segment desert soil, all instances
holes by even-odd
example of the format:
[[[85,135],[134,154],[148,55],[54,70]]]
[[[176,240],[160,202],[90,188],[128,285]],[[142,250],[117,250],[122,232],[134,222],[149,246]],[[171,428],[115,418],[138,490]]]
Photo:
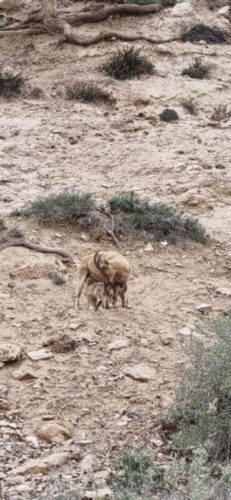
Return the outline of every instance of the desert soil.
[[[75,265],[66,268],[66,283],[57,287],[49,277],[49,272],[61,265],[59,257],[37,253],[21,248],[8,248],[0,254],[1,343],[14,344],[22,349],[23,359],[1,367],[0,394],[0,475],[3,499],[37,499],[44,492],[44,498],[50,498],[50,472],[36,469],[24,476],[18,467],[27,464],[30,458],[43,458],[55,452],[68,452],[68,461],[57,469],[65,478],[84,492],[96,489],[101,471],[110,470],[110,457],[136,442],[158,448],[159,433],[155,428],[156,417],[164,413],[173,399],[177,381],[184,367],[187,338],[180,330],[186,326],[199,337],[202,314],[195,309],[204,302],[213,305],[208,317],[213,317],[230,307],[230,298],[216,292],[217,288],[230,286],[231,227],[231,185],[230,140],[231,120],[214,127],[210,118],[214,106],[221,104],[231,105],[230,83],[231,77],[230,45],[183,44],[179,42],[155,46],[137,43],[156,66],[156,75],[128,81],[116,81],[103,75],[98,68],[122,42],[104,43],[86,48],[64,45],[60,47],[55,36],[41,36],[0,38],[1,65],[21,71],[27,79],[25,95],[10,102],[0,99],[1,148],[0,195],[0,212],[10,227],[19,224],[30,238],[48,245],[62,246],[74,256]],[[105,201],[111,195],[132,189],[142,197],[171,204],[200,220],[212,239],[207,246],[190,242],[167,246],[157,243],[153,245],[153,251],[145,251],[146,241],[121,241],[121,250],[131,263],[132,273],[128,292],[131,309],[88,311],[84,297],[80,311],[74,308],[76,269],[82,257],[97,249],[114,247],[110,241],[84,241],[76,229],[68,227],[47,228],[30,221],[17,221],[9,216],[11,211],[38,197],[69,189],[91,192],[98,200]],[[108,29],[144,33],[161,39],[178,33],[183,19],[172,17],[170,8],[158,15],[139,18],[113,19],[100,25],[82,25],[79,32],[89,34]],[[115,106],[84,104],[65,100],[65,86],[81,77],[99,79],[116,99]],[[77,341],[76,349],[68,352],[52,352],[52,358],[32,362],[25,353],[38,350],[51,339],[58,342],[64,333]],[[45,423],[63,420],[73,426],[71,438],[61,443],[49,443],[36,435]],[[212,66],[209,80],[194,80],[181,76],[181,71],[190,64],[195,56],[201,56],[204,62]],[[189,24],[199,20],[226,28],[228,21],[207,9],[194,5],[194,14],[183,20]],[[140,364],[150,369],[150,380],[142,382],[126,376],[127,369]],[[158,115],[167,105],[179,113],[179,122],[166,124],[160,121]],[[181,99],[194,96],[199,109],[198,115],[192,116],[183,109]],[[15,371],[23,368],[37,378],[17,380]],[[44,94],[41,99],[32,99],[29,94],[34,86],[41,88]],[[110,345],[117,339],[124,340],[124,348],[112,350]]]

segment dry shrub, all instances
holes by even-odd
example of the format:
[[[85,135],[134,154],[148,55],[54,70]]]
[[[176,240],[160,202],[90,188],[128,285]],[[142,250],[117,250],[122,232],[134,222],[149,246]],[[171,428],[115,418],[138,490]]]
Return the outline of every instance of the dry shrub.
[[[179,118],[178,114],[175,110],[170,108],[166,108],[161,112],[159,116],[160,116],[161,121],[168,122],[177,121]]]
[[[194,26],[188,30],[183,32],[181,36],[181,41],[186,42],[197,43],[201,41],[204,41],[209,44],[224,44],[230,42],[230,36],[224,31],[216,27],[211,27],[206,25],[202,23],[199,23]]]
[[[11,97],[15,97],[21,93],[21,90],[25,80],[24,79],[21,74],[14,74],[9,71],[0,71],[0,96],[3,96],[8,98]]]
[[[189,76],[190,78],[199,79],[204,79],[208,78],[210,70],[210,68],[209,66],[202,63],[201,58],[196,58],[193,64],[186,68],[182,71],[182,76]]]
[[[224,121],[230,118],[231,116],[231,112],[228,111],[227,106],[228,105],[221,105],[214,107],[211,117],[212,120],[217,121]]]
[[[181,102],[182,107],[189,113],[192,115],[196,115],[198,111],[197,104],[196,104],[194,99],[190,97],[184,99],[182,99]]]
[[[73,84],[67,87],[66,92],[66,98],[69,100],[74,100],[84,102],[96,103],[103,102],[109,103],[113,101],[109,93],[102,88],[98,82],[92,80],[88,81],[81,80],[76,82]]]

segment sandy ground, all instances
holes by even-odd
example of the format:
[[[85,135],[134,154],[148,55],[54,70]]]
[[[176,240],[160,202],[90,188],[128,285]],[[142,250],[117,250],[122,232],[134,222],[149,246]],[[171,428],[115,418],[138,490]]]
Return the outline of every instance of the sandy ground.
[[[92,192],[97,199],[105,201],[110,195],[131,189],[150,200],[171,203],[183,211],[199,218],[212,238],[207,247],[192,242],[166,247],[156,243],[153,252],[147,253],[143,242],[133,241],[122,244],[121,250],[131,263],[132,275],[129,286],[129,301],[132,309],[89,312],[83,297],[81,310],[74,310],[75,267],[67,268],[67,283],[57,287],[48,276],[58,257],[34,253],[22,248],[5,249],[0,255],[1,342],[16,344],[25,352],[38,349],[49,339],[58,339],[64,333],[79,341],[76,350],[68,353],[55,353],[51,359],[31,363],[26,357],[21,361],[1,368],[1,391],[8,390],[9,410],[0,410],[1,418],[17,424],[19,437],[13,429],[0,435],[3,448],[1,470],[5,498],[35,498],[44,487],[39,474],[27,481],[28,490],[21,495],[7,477],[12,478],[15,466],[31,457],[40,457],[53,450],[80,448],[81,459],[90,454],[95,457],[90,474],[105,467],[102,450],[107,454],[125,448],[135,441],[149,445],[157,436],[154,427],[155,418],[164,412],[173,398],[177,380],[185,363],[185,339],[178,331],[186,325],[200,333],[201,314],[195,310],[200,303],[212,303],[211,318],[230,306],[230,299],[216,293],[217,287],[230,287],[231,217],[231,183],[230,138],[231,120],[215,127],[210,120],[213,107],[222,104],[231,105],[230,85],[231,79],[230,47],[175,43],[153,46],[142,42],[143,52],[156,64],[155,76],[120,82],[103,76],[98,67],[121,43],[105,43],[87,48],[65,45],[60,49],[54,36],[0,39],[1,64],[21,71],[27,79],[25,96],[13,101],[0,100],[0,166],[0,212],[12,226],[15,220],[7,217],[11,211],[38,197],[68,189]],[[103,247],[106,243],[83,242],[78,232],[69,228],[44,228],[32,222],[19,221],[28,235],[46,244],[62,246],[73,255],[77,265],[84,255]],[[171,36],[179,31],[182,19],[171,17],[170,9],[163,14],[140,18],[114,19],[100,27],[134,31],[161,38]],[[117,101],[114,106],[97,106],[65,101],[65,86],[83,76],[102,81]],[[74,426],[73,439],[65,444],[48,444],[40,440],[37,449],[27,442],[26,437],[37,432],[46,419],[64,418]],[[210,80],[194,80],[181,76],[181,71],[199,54],[205,63],[211,64]],[[153,378],[144,384],[124,375],[127,368],[141,363],[152,370]],[[227,28],[227,21],[206,10],[198,9],[188,21],[204,20]],[[167,105],[177,110],[180,118],[176,124],[164,124],[157,116]],[[74,460],[60,470],[65,474],[71,474],[75,485],[82,481],[81,468]],[[36,380],[15,380],[12,373],[22,365],[35,373]],[[180,104],[185,97],[194,97],[199,109],[198,115],[190,116]],[[118,351],[110,351],[111,341],[127,338],[128,346]],[[31,99],[29,92],[35,86],[42,89],[44,97],[38,100]],[[84,33],[95,33],[100,29],[96,24],[79,28]]]

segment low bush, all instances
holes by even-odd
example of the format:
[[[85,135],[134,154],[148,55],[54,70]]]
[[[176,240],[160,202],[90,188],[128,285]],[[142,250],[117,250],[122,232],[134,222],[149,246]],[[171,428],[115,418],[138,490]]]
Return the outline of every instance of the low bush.
[[[182,76],[189,76],[190,78],[199,79],[204,79],[208,78],[210,69],[209,66],[205,65],[203,65],[200,58],[196,58],[193,64],[186,68],[182,71]]]
[[[206,243],[206,238],[204,230],[197,220],[187,217],[186,218],[176,212],[175,209],[167,205],[158,203],[152,204],[142,200],[133,193],[129,193],[123,195],[115,196],[109,199],[108,203],[112,214],[116,214],[116,225],[123,233],[132,232],[139,232],[158,241],[167,238],[170,242],[174,242],[182,238],[189,238],[202,243]]]
[[[171,417],[175,423],[177,432],[174,435],[174,443],[178,449],[185,449],[192,447],[195,449],[203,447],[208,455],[208,460],[212,461],[217,460],[221,460],[225,461],[231,459],[231,423],[230,419],[231,411],[231,316],[225,314],[212,323],[212,328],[215,334],[215,338],[212,346],[209,350],[197,343],[191,345],[191,351],[188,365],[178,389],[176,396],[176,400],[171,413]]]
[[[177,121],[179,118],[178,114],[174,109],[166,108],[161,112],[159,116],[162,121],[167,122]]]
[[[156,492],[165,487],[164,473],[155,462],[154,457],[151,451],[137,447],[134,447],[130,449],[119,458],[116,463],[115,470],[112,476],[112,485],[114,492],[114,500],[140,500],[142,499],[151,500]]]
[[[190,114],[192,115],[196,115],[198,111],[197,105],[194,100],[194,99],[189,97],[189,98],[182,99],[181,102],[182,107]]]
[[[24,83],[24,78],[19,74],[15,75],[8,71],[0,71],[0,96],[9,97],[14,97],[20,94],[21,92],[22,87]]]
[[[106,72],[110,76],[120,80],[131,79],[137,76],[144,75],[152,75],[154,72],[154,66],[145,56],[140,53],[140,49],[134,47],[134,46],[129,47],[125,47],[117,50],[102,67],[102,70]]]
[[[220,29],[215,27],[211,27],[206,25],[202,23],[199,23],[194,26],[188,30],[183,32],[180,39],[184,42],[198,43],[196,42],[204,41],[209,44],[224,44],[230,41],[230,38],[228,34]]]
[[[14,216],[33,217],[42,223],[49,224],[77,223],[80,218],[86,216],[87,213],[95,208],[95,202],[90,193],[87,193],[82,195],[78,193],[63,192],[63,193],[42,198],[30,203],[23,208],[15,211],[11,214]]]
[[[4,230],[5,228],[6,230],[6,225],[4,219],[3,220],[0,216],[0,232]]]
[[[91,80],[93,81],[78,81],[71,85],[67,87],[66,92],[66,98],[69,100],[75,100],[85,102],[95,103],[104,102],[111,102],[112,99],[109,93],[102,88],[98,82]]]

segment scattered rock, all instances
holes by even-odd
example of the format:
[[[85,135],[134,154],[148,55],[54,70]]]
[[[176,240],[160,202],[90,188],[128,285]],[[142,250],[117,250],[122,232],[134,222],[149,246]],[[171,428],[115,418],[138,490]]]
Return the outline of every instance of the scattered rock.
[[[15,468],[14,473],[16,474],[20,474],[24,475],[33,474],[45,473],[49,471],[53,467],[58,467],[62,465],[68,461],[70,457],[70,454],[65,452],[58,453],[54,453],[45,457],[36,459],[32,459],[27,461],[23,464]]]
[[[101,500],[109,498],[112,498],[113,494],[112,490],[111,490],[107,487],[99,489],[92,491],[86,491],[85,495],[83,496],[87,499],[93,499]]]
[[[131,367],[129,367],[124,371],[125,375],[126,375],[136,380],[143,381],[141,382],[146,382],[154,378],[154,371],[147,366],[142,364],[138,364]]]
[[[229,17],[230,13],[230,9],[229,5],[227,5],[223,7],[218,10],[217,13],[218,16],[223,16],[227,17],[225,16]]]
[[[26,436],[25,440],[28,444],[34,448],[38,448],[39,447],[39,443],[37,437],[33,435],[28,435],[30,436]]]
[[[87,454],[83,459],[80,464],[80,468],[81,472],[85,473],[86,472],[92,471],[93,467],[95,463],[95,457],[91,454]]]
[[[154,446],[159,448],[160,447],[164,445],[164,444],[162,440],[157,438],[153,438],[152,440],[151,438],[151,442]]]
[[[150,243],[149,243],[145,246],[144,251],[148,253],[155,251],[154,250],[153,245]]]
[[[13,344],[3,343],[1,343],[0,346],[0,362],[5,363],[9,362],[14,361],[20,358],[22,353],[21,350],[21,348]]]
[[[183,328],[179,330],[179,334],[186,337],[189,336],[193,335],[192,334],[191,329],[188,327],[183,327]]]
[[[38,378],[32,370],[22,367],[12,373],[12,375],[16,380],[33,379]]]
[[[184,1],[186,2],[179,3],[174,6],[171,10],[171,15],[174,17],[181,17],[193,14],[193,9],[192,5],[188,2]]]
[[[8,11],[15,10],[19,8],[23,5],[23,0],[0,0],[0,9],[6,10]]]
[[[0,427],[8,427],[12,429],[16,429],[17,427],[17,425],[15,423],[7,421],[8,420],[0,420]]]
[[[174,341],[174,337],[169,335],[167,336],[162,335],[160,338],[161,341],[163,345],[168,346],[168,345],[172,345]]]
[[[52,443],[61,443],[66,440],[71,438],[73,434],[73,428],[71,424],[61,420],[60,421],[54,422],[49,422],[45,424],[42,425],[41,429],[39,429],[36,433],[38,437]]]
[[[216,289],[216,293],[222,295],[224,295],[228,297],[231,297],[231,288],[221,287],[220,287]]]
[[[85,242],[88,242],[90,238],[89,235],[85,234],[87,233],[82,232],[80,235],[81,240]]]
[[[205,304],[201,304],[197,306],[196,305],[196,310],[202,313],[202,314],[206,312],[208,312],[212,309],[212,305],[210,304],[203,303]]]
[[[50,359],[53,355],[52,353],[47,351],[44,349],[40,349],[36,351],[31,351],[26,353],[30,360],[35,361]]]
[[[123,349],[124,348],[129,347],[129,339],[125,338],[120,338],[122,339],[118,339],[111,342],[108,347],[110,351]]]

